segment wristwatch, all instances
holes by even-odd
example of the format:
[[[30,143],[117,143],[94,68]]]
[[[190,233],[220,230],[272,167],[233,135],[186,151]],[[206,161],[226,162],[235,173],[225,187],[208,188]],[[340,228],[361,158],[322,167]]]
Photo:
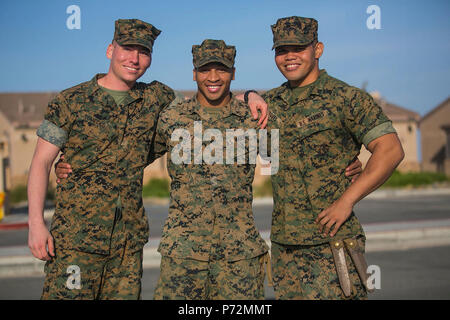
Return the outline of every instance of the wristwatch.
[[[244,101],[247,105],[248,103],[248,95],[252,92],[258,94],[258,92],[254,90],[247,90],[244,95]]]

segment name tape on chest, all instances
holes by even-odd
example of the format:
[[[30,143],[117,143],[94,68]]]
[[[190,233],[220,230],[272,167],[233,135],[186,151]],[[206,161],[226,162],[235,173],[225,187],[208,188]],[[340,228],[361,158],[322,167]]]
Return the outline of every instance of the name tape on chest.
[[[298,122],[296,126],[299,128],[317,121],[317,120],[322,118],[326,116],[327,111],[324,110],[313,114],[308,117],[304,118]]]

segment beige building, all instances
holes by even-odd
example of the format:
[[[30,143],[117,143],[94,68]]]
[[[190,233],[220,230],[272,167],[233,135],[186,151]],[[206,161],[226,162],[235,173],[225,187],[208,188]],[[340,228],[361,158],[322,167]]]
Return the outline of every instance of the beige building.
[[[48,103],[55,95],[55,93],[0,93],[0,155],[2,159],[2,164],[3,188],[9,190],[19,185],[26,185],[29,168],[37,140],[36,130],[42,121],[44,112]]]
[[[420,171],[420,165],[418,157],[418,147],[417,143],[418,139],[418,124],[421,116],[417,113],[390,103],[381,97],[379,93],[375,92],[371,94],[392,122],[397,132],[405,153],[404,159],[398,167],[398,170],[403,172],[414,171]],[[364,166],[367,162],[370,156],[370,152],[366,150],[363,145],[359,158],[362,161]]]
[[[423,117],[420,122],[422,158],[422,171],[446,173],[445,174],[450,177],[450,97],[449,97]]]

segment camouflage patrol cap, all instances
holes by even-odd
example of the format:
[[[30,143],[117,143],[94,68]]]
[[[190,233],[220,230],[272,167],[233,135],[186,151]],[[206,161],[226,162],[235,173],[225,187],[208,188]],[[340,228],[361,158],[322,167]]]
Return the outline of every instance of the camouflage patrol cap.
[[[221,63],[227,67],[231,69],[234,65],[234,61],[236,54],[236,50],[234,46],[228,46],[223,40],[219,40],[205,39],[201,45],[192,45],[193,63],[195,68],[198,68],[212,62],[217,62]]]
[[[284,45],[308,45],[312,42],[317,39],[318,22],[315,19],[295,16],[278,19],[275,25],[271,25],[273,36],[273,45],[272,49]]]
[[[151,53],[154,41],[158,36],[162,32],[156,28],[152,25],[143,21],[136,19],[119,19],[115,21],[115,29],[114,40],[120,45],[140,45],[149,49]]]

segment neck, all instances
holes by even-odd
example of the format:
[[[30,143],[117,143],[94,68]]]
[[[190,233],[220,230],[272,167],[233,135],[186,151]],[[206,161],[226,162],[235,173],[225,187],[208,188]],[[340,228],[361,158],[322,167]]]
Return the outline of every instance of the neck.
[[[297,80],[293,81],[289,81],[289,84],[291,88],[300,87],[306,86],[316,81],[318,78],[320,74],[320,71],[318,65],[316,65],[304,78]]]
[[[231,100],[231,96],[230,92],[229,92],[222,97],[216,100],[210,100],[199,91],[198,91],[196,96],[197,98],[198,103],[202,106],[207,107],[216,107],[218,108],[226,106],[230,101]]]
[[[105,88],[118,91],[127,91],[131,89],[134,85],[136,81],[128,82],[127,82],[116,77],[112,70],[110,69],[106,75],[97,81],[99,85]]]

